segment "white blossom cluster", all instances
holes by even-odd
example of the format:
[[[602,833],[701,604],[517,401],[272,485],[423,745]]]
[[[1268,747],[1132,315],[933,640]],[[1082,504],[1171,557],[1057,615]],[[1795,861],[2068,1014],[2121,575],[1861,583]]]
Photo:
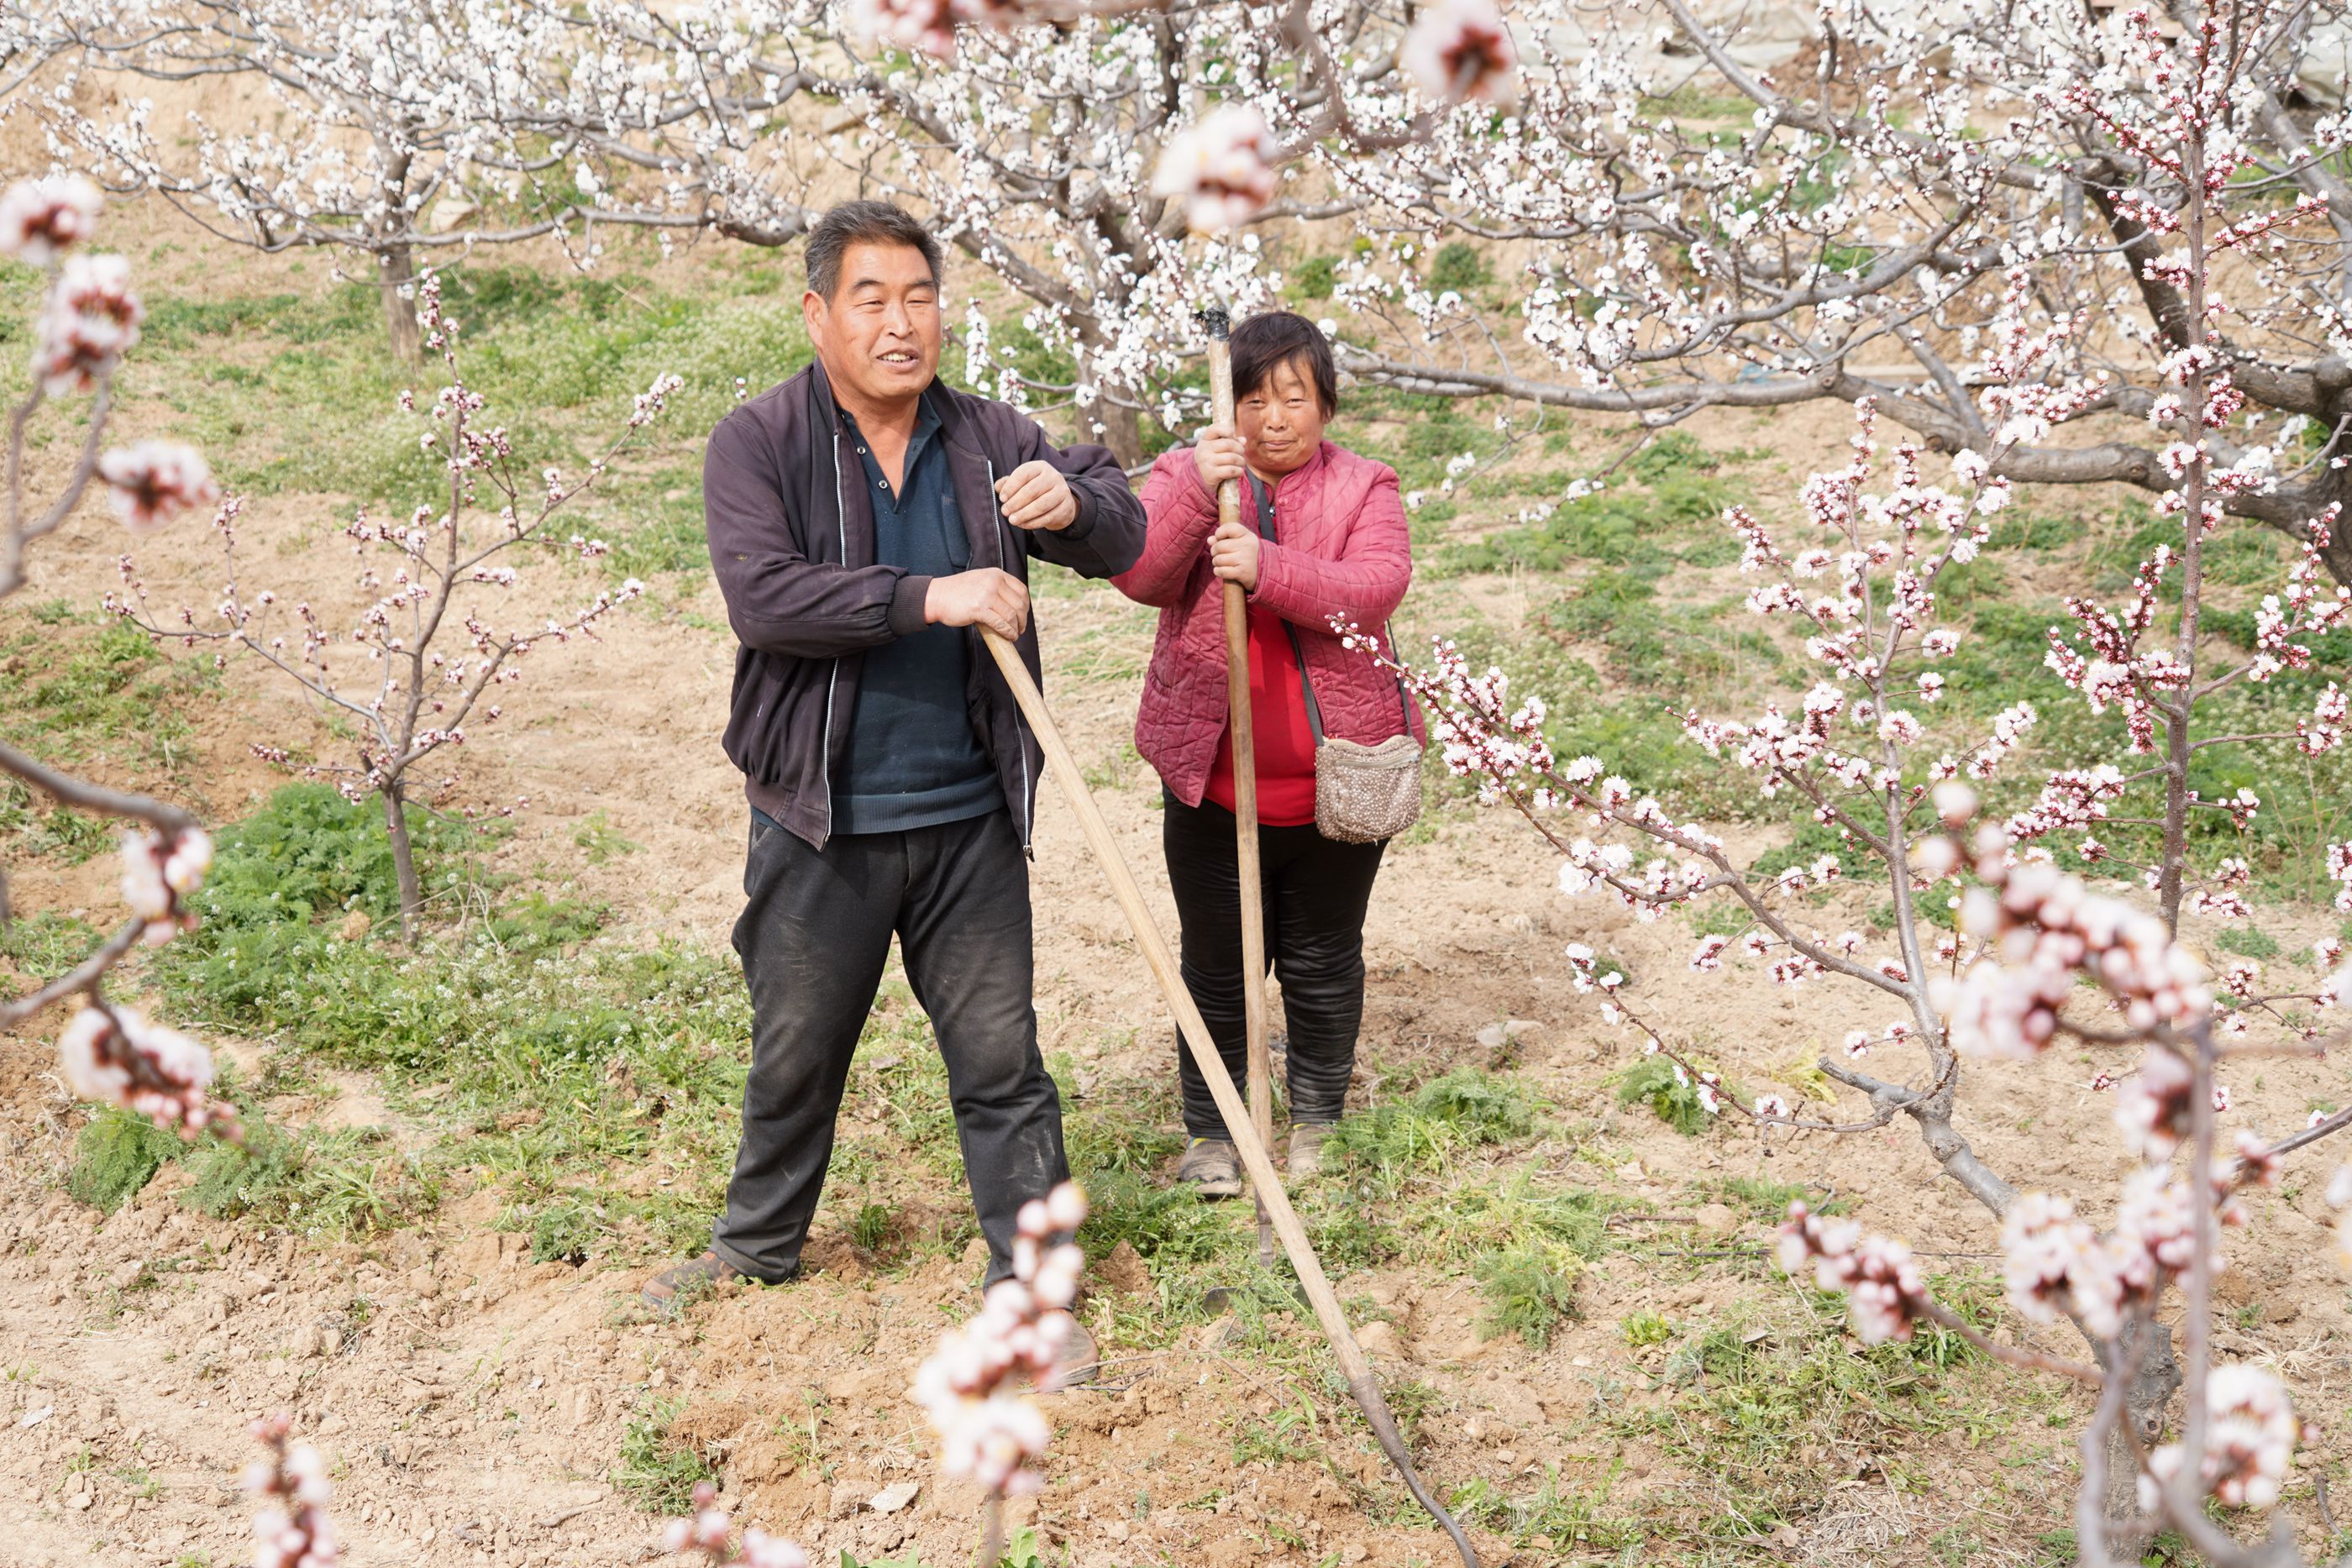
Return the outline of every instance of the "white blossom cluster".
[[[250,1466],[245,1477],[245,1489],[268,1502],[256,1518],[256,1568],[335,1568],[341,1560],[339,1540],[324,1508],[333,1495],[322,1459],[310,1445],[289,1443],[290,1418],[282,1413],[256,1421],[252,1435],[271,1448],[271,1458]]]
[[[941,1467],[947,1474],[974,1480],[995,1498],[1035,1492],[1045,1479],[1037,1468],[1052,1436],[1044,1414],[1020,1388],[1051,1389],[1067,1336],[1084,1264],[1083,1253],[1070,1238],[1086,1218],[1086,1198],[1076,1184],[1065,1181],[1045,1198],[1029,1200],[1019,1211],[1012,1276],[988,1288],[981,1312],[960,1328],[944,1333],[936,1351],[919,1368],[912,1392],[941,1439]]]
[[[672,1520],[665,1525],[664,1550],[675,1554],[696,1553],[713,1568],[810,1568],[811,1559],[798,1544],[754,1528],[745,1530],[740,1547],[730,1544],[731,1521],[730,1514],[716,1506],[717,1488],[707,1480],[697,1483],[692,1493],[692,1512],[688,1518]]]

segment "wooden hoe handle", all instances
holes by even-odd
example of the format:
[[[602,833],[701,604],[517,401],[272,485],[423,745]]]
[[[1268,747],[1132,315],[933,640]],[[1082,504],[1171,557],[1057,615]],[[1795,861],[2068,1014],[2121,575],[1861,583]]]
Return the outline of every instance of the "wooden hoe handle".
[[[1366,1356],[1356,1341],[1335,1295],[1187,987],[1072,753],[1060,734],[1018,650],[998,633],[983,626],[981,633],[1030,727],[1040,741],[1050,771],[1079,822],[1083,834],[1108,879],[1145,959],[1176,1017],[1184,1044],[1191,1051],[1235,1141],[1236,1148],[1360,1409],[1412,1494],[1447,1531],[1467,1568],[1480,1568],[1475,1552],[1460,1526],[1430,1493],[1415,1469]]]

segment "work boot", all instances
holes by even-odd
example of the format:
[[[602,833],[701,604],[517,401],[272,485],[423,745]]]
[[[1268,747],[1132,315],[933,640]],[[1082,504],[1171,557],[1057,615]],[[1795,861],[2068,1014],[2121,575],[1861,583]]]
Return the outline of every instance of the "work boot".
[[[1332,1131],[1333,1123],[1294,1123],[1290,1129],[1287,1151],[1287,1172],[1292,1182],[1304,1181],[1319,1176],[1323,1169],[1323,1145]]]
[[[746,1277],[713,1251],[707,1250],[696,1258],[665,1270],[647,1281],[641,1291],[641,1298],[648,1305],[667,1313],[675,1313],[682,1297],[704,1291],[725,1281]]]
[[[1096,1379],[1099,1360],[1097,1343],[1089,1330],[1074,1319],[1069,1327],[1055,1368],[1054,1385],[1057,1387],[1073,1387],[1091,1383]]]
[[[1192,1183],[1198,1196],[1204,1198],[1237,1197],[1243,1191],[1242,1175],[1235,1145],[1227,1139],[1193,1138],[1189,1141],[1176,1173],[1178,1181]]]

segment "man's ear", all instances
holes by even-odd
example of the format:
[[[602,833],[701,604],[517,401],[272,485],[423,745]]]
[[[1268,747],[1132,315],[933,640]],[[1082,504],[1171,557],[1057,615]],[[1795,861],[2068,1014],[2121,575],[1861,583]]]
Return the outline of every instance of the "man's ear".
[[[804,324],[813,346],[820,340],[827,317],[826,301],[814,290],[805,290],[803,300]]]

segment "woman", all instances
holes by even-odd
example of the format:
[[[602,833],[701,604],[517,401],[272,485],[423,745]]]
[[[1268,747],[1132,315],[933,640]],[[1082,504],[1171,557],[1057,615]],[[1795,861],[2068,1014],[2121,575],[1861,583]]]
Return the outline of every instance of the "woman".
[[[1246,1066],[1232,745],[1223,614],[1223,582],[1237,582],[1249,593],[1249,653],[1266,954],[1281,984],[1286,1027],[1291,1177],[1316,1175],[1328,1130],[1340,1117],[1354,1061],[1363,998],[1362,925],[1384,846],[1327,840],[1315,828],[1315,737],[1306,691],[1310,686],[1326,735],[1372,745],[1419,726],[1396,680],[1331,632],[1333,616],[1370,630],[1385,627],[1412,576],[1408,530],[1395,472],[1322,438],[1338,407],[1336,365],[1324,334],[1302,317],[1279,311],[1254,317],[1233,329],[1231,346],[1237,428],[1211,427],[1193,448],[1169,451],[1155,464],[1143,493],[1149,534],[1141,559],[1114,581],[1131,598],[1162,610],[1137,727],[1137,747],[1164,780],[1164,846],[1181,925],[1181,973],[1237,1084]],[[1237,1196],[1243,1183],[1236,1151],[1196,1064],[1179,1044],[1180,1077],[1188,1143],[1178,1174],[1206,1197]],[[1240,523],[1220,528],[1215,491],[1226,479],[1240,481]]]

